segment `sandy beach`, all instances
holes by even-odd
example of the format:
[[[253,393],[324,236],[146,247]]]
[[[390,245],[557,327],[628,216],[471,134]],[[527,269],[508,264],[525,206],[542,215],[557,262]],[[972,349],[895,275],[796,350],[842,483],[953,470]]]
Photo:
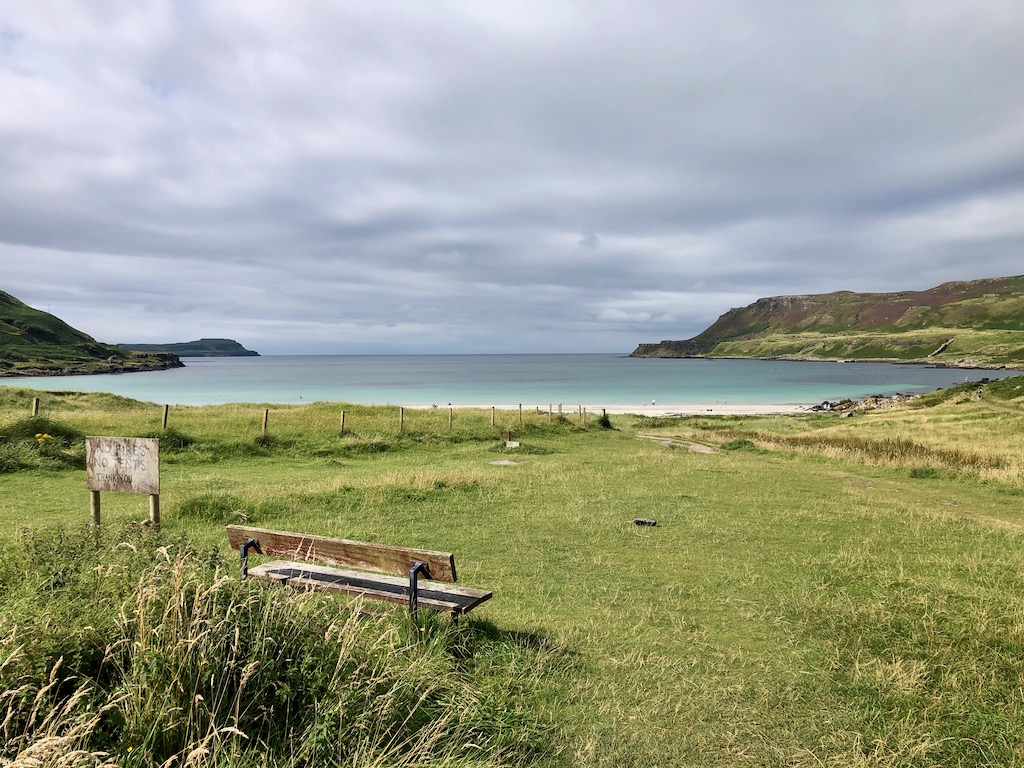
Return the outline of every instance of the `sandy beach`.
[[[735,404],[723,402],[700,404],[604,404],[562,404],[563,415],[578,413],[580,405],[586,410],[588,415],[600,415],[604,410],[609,414],[633,414],[653,417],[668,416],[715,415],[771,415],[808,413],[812,404],[797,405],[789,404]],[[519,411],[519,404],[493,404],[484,405],[452,403],[453,409],[489,409],[493,407],[500,411]],[[523,403],[522,407],[524,411],[540,411],[546,413],[549,406]],[[447,409],[449,404],[411,407],[435,407]],[[553,410],[557,413],[558,405],[552,404]]]
[[[709,403],[711,404],[679,404],[586,406],[588,413],[601,412],[602,407],[610,414],[636,414],[648,416],[682,416],[708,414],[727,415],[748,415],[793,414],[806,413],[812,405],[756,404]]]

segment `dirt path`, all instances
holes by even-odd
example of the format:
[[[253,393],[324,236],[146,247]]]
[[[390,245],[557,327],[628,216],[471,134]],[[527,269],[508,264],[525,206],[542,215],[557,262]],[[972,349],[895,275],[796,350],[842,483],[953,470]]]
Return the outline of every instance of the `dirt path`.
[[[666,447],[682,447],[696,453],[713,454],[718,452],[710,446],[694,442],[681,440],[674,438],[662,436],[638,434],[636,438],[655,442]]]
[[[1005,403],[1006,402],[991,399],[991,398],[983,393],[981,399],[983,403],[993,408],[1001,411],[1014,413],[1020,415],[1022,411],[1021,407]]]

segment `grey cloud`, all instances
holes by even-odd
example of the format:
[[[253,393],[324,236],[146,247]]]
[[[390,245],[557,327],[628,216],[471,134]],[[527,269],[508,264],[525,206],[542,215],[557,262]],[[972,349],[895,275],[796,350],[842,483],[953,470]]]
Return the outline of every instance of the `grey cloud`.
[[[1013,224],[1024,190],[1023,9],[1016,1],[822,4],[734,0],[709,6],[663,2],[441,3],[280,3],[270,0],[197,4],[150,0],[128,5],[67,3],[45,15],[35,2],[15,0],[0,15],[0,252],[0,287],[102,337],[100,322],[113,301],[132,306],[137,342],[233,333],[250,346],[278,351],[462,351],[629,350],[636,342],[693,335],[730,307],[776,293],[928,287],[941,281],[1016,273],[1023,233]]]

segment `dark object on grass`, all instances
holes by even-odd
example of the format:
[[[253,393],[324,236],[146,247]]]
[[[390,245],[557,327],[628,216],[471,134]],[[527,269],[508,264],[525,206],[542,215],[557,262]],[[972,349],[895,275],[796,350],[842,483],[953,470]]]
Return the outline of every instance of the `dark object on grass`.
[[[657,524],[656,520],[645,518],[638,518],[633,521],[635,525],[642,526],[654,526]]]

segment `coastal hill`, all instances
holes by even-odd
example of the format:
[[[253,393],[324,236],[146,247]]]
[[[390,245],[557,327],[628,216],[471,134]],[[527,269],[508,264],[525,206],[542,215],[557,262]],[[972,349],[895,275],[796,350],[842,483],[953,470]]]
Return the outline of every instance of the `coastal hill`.
[[[204,338],[194,341],[177,343],[157,344],[118,344],[120,348],[140,352],[167,352],[175,354],[181,357],[214,357],[237,356],[259,356],[258,352],[246,349],[238,342],[230,339],[210,338]]]
[[[53,315],[30,307],[11,295],[0,290],[0,376],[28,376],[115,373],[166,369],[183,366],[177,356],[172,354],[136,353],[97,341],[92,337],[72,327]]]
[[[928,290],[890,293],[860,293],[842,291],[826,294],[765,297],[746,307],[731,309],[705,330],[691,339],[640,344],[631,357],[730,357],[747,358],[919,362],[968,367],[1024,367],[1024,276],[949,282]]]

